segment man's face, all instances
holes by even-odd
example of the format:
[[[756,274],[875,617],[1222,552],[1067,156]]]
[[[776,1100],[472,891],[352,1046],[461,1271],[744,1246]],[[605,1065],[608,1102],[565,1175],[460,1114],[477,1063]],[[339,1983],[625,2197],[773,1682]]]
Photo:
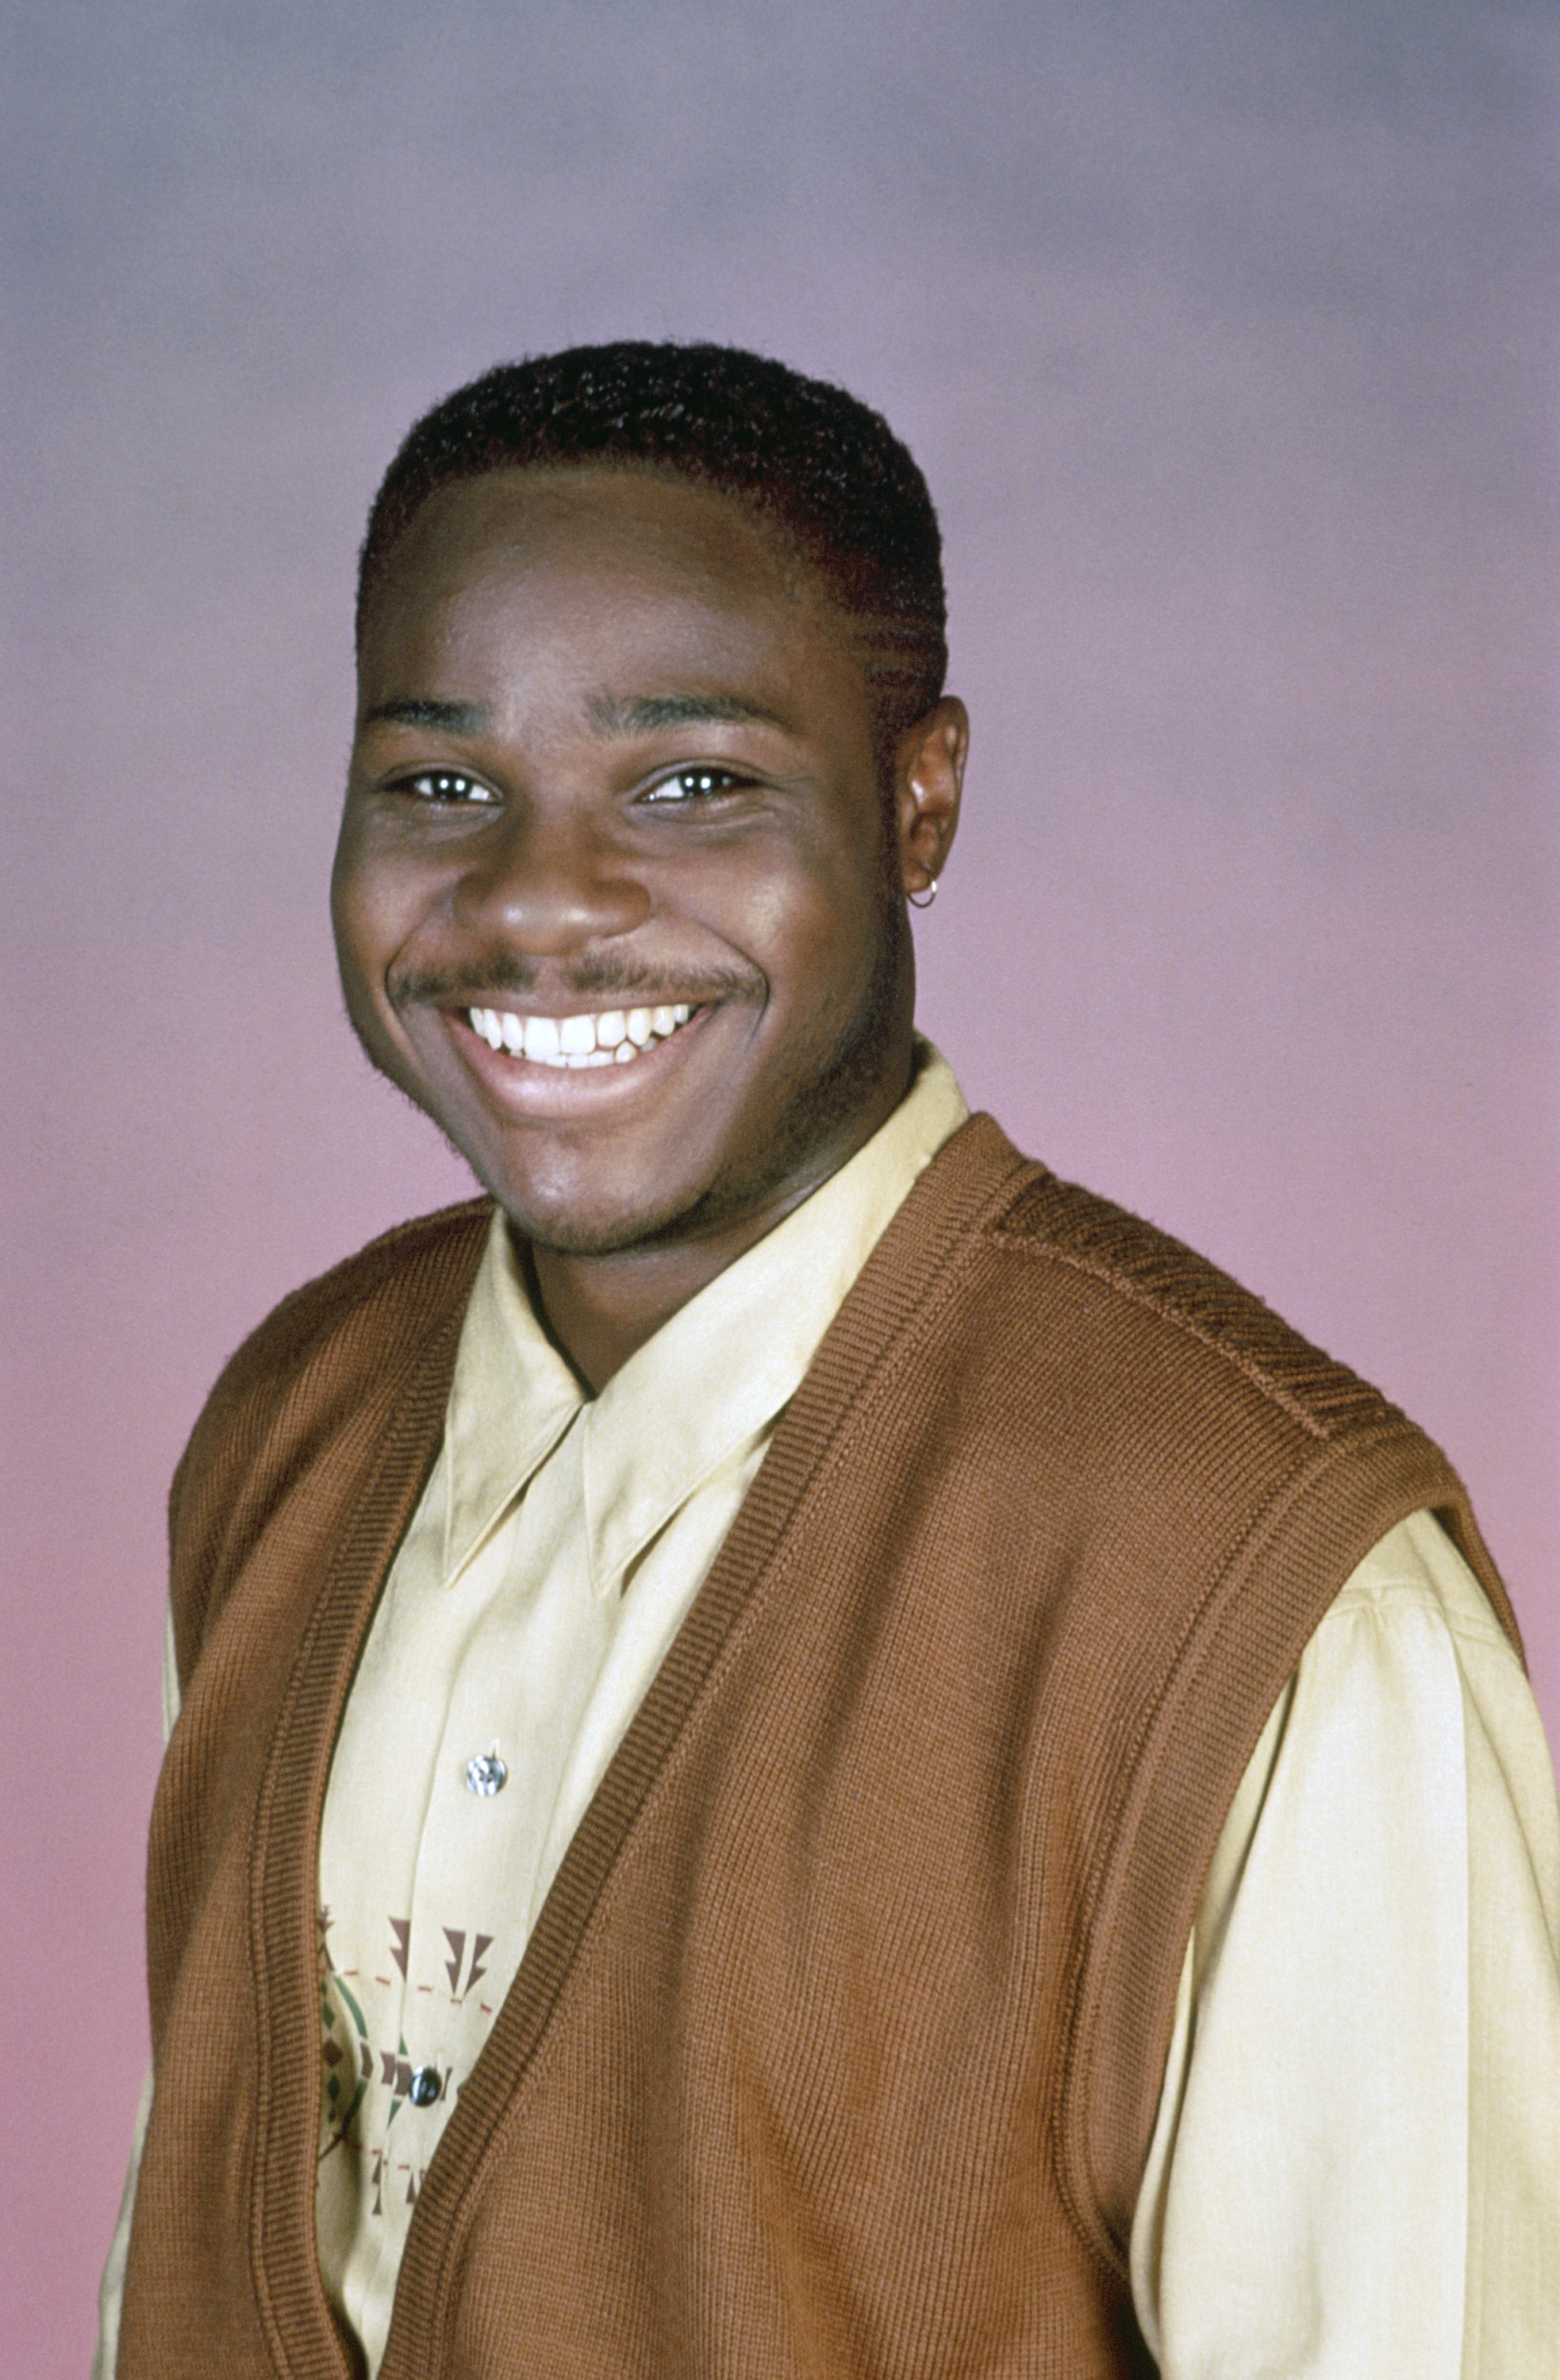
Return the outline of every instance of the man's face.
[[[736,504],[669,475],[572,469],[496,472],[442,490],[422,507],[396,549],[364,626],[358,726],[332,898],[347,1009],[372,1061],[436,1120],[526,1235],[581,1257],[773,1220],[843,1161],[895,1105],[908,1080],[913,980],[901,893],[921,836],[911,761],[887,803],[874,765],[873,718],[859,662],[812,579]]]

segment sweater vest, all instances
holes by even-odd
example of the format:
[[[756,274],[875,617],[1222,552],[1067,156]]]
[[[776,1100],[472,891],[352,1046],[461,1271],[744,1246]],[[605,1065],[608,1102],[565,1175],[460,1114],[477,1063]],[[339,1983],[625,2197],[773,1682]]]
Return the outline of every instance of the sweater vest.
[[[1505,1597],[1445,1460],[1401,1414],[1188,1250],[1017,1155],[989,1118],[975,1117],[931,1164],[873,1253],[784,1416],[745,1504],[569,1847],[507,1998],[420,2184],[397,2286],[385,2380],[915,2380],[916,2375],[1103,2375],[1152,2370],[1132,2320],[1126,2254],[1197,1896],[1237,1783],[1303,1645],[1351,1570],[1386,1529],[1420,1505],[1438,1512],[1515,1637]],[[355,2367],[322,2293],[313,2233],[321,2052],[315,1877],[333,1741],[376,1599],[435,1457],[464,1307],[491,1209],[482,1201],[404,1227],[284,1304],[226,1368],[177,1475],[172,1501],[174,1617],[185,1696],[152,1813],[148,1957],[156,2080],[128,2254],[120,2380],[340,2380]]]

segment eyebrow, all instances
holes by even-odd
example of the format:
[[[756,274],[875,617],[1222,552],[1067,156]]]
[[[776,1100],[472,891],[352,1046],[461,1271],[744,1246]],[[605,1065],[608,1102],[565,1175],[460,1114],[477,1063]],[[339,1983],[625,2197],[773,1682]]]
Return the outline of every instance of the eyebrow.
[[[394,698],[372,706],[362,714],[362,726],[384,722],[457,735],[474,735],[483,732],[491,723],[491,712],[485,705],[457,700],[444,700],[427,698]]]
[[[609,696],[593,697],[587,707],[591,722],[600,734],[627,736],[689,723],[758,722],[784,728],[787,723],[775,712],[735,696],[690,693],[619,698]]]
[[[692,693],[621,698],[610,696],[592,697],[587,707],[592,727],[604,735],[632,735],[690,723],[758,722],[784,728],[788,723],[774,711],[734,696]],[[393,723],[457,735],[481,735],[492,726],[492,712],[486,705],[468,701],[428,698],[395,698],[372,706],[363,713],[360,724]]]

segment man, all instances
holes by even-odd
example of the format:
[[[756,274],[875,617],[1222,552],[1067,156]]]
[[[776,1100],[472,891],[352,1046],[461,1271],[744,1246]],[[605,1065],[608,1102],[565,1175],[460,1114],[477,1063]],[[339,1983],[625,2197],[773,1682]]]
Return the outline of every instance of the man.
[[[1555,2340],[1560,1831],[1509,1608],[1454,1474],[1409,1423],[1190,1253],[1018,1156],[915,1034],[908,903],[932,897],[954,840],[968,724],[946,696],[938,529],[919,471],[880,420],[845,395],[730,349],[620,345],[498,370],[414,428],[374,503],[361,564],[360,710],[334,896],[347,1004],[368,1053],[462,1148],[488,1197],[401,1229],[285,1304],[228,1366],[180,1466],[172,1504],[176,1726],[154,1814],[148,1906],[155,2075],[123,2277],[111,2262],[102,2363],[122,2374],[653,2374],[1552,2373]]]

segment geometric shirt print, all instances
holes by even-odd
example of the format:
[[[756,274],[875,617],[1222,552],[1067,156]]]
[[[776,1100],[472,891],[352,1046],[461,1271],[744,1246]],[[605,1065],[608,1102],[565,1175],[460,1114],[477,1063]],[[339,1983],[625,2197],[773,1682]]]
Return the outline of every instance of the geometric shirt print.
[[[322,2026],[322,2087],[318,2160],[345,2151],[361,2170],[373,2217],[384,2218],[387,2190],[406,2207],[415,2204],[436,2137],[485,2039],[496,2009],[484,1995],[470,1997],[486,1973],[494,1934],[473,1927],[441,1927],[443,1958],[435,1956],[436,1984],[414,1961],[411,1921],[389,1915],[386,1922],[384,1973],[335,1969],[330,1955],[331,1912],[319,1911],[320,2004]],[[438,2098],[415,2111],[414,2136],[397,2119],[409,2106],[414,2063],[405,2036],[404,2008],[408,1995],[415,2001],[436,2001],[441,2012],[440,2034],[447,2041],[470,2001],[469,2054],[456,2064],[425,2066],[439,2080]],[[437,2108],[436,2126],[425,2119]]]

